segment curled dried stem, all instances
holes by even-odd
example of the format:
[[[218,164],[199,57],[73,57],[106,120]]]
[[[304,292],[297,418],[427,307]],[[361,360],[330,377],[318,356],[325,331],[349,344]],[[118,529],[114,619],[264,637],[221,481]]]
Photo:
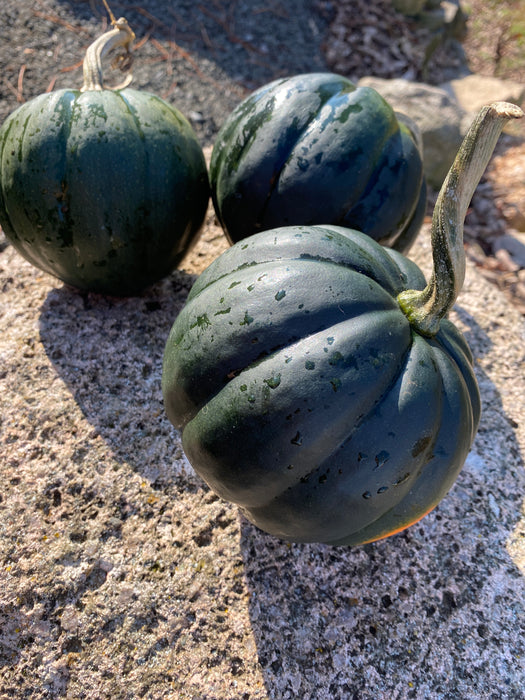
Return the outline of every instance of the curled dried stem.
[[[112,63],[112,67],[129,72],[125,80],[118,85],[111,88],[115,90],[123,88],[130,84],[132,77],[130,70],[132,62],[131,45],[136,37],[125,18],[115,19],[108,7],[110,14],[112,29],[106,32],[96,39],[87,49],[83,65],[84,82],[80,92],[92,90],[102,90],[107,88],[103,78],[102,61],[107,54],[120,47],[125,50],[118,54]]]
[[[439,193],[433,215],[431,231],[433,270],[429,283],[423,291],[407,290],[398,296],[398,303],[414,328],[424,335],[432,337],[438,332],[441,319],[446,316],[452,307],[463,285],[465,273],[465,255],[463,243],[463,224],[470,201],[488,163],[503,128],[509,120],[523,117],[524,113],[518,106],[505,102],[496,102],[482,108],[469,129]]]

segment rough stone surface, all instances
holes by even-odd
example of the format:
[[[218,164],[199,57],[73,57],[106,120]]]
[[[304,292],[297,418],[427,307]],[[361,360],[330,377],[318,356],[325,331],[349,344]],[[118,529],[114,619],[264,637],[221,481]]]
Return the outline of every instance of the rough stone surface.
[[[164,416],[160,387],[162,354],[166,337],[195,277],[227,244],[210,209],[202,239],[180,269],[138,297],[121,300],[79,293],[30,266],[0,237],[0,698],[158,700],[400,700],[521,699],[525,685],[525,495],[524,318],[468,263],[465,288],[452,315],[471,344],[484,407],[480,429],[459,480],[436,510],[412,528],[388,540],[358,548],[332,548],[320,545],[289,545],[259,532],[239,515],[237,509],[216,498],[194,474],[182,453],[179,436]],[[199,133],[206,142],[236,94],[238,83],[230,76],[246,76],[257,64],[261,81],[273,77],[270,65],[245,47],[229,45],[226,33],[212,36],[218,62],[223,60],[219,40],[228,46],[228,61],[214,65],[208,20],[197,13],[197,5],[179,0],[168,5],[186,19],[195,11],[193,27],[207,31],[184,43],[202,76],[179,52],[173,60],[200,101],[204,117]],[[51,49],[66,45],[73,63],[71,30],[51,19],[26,56],[22,50],[33,40],[32,5],[17,1],[5,5],[8,19],[16,18],[18,59],[31,58],[33,69],[25,85],[38,89],[37,65],[48,83],[45,67],[57,61]],[[264,5],[236,4],[257,30],[264,17],[268,40],[281,41],[284,18]],[[155,61],[153,46],[148,44],[148,63],[137,71],[144,88],[173,84],[166,59]],[[78,27],[75,11],[87,13],[91,3],[63,3],[41,0],[37,11]],[[300,43],[296,54],[283,44],[276,71],[304,66]],[[428,273],[430,254],[427,227],[410,253]],[[301,3],[292,7],[308,27],[321,25],[318,15]],[[144,1],[140,7],[154,16],[169,4]],[[15,86],[20,64],[14,60],[7,74]],[[5,89],[2,110],[14,105],[14,94]],[[209,76],[223,85],[219,95]]]
[[[442,84],[440,87],[449,93],[459,104],[463,110],[471,115],[475,113],[486,104],[497,101],[506,101],[522,106],[525,98],[525,83],[509,80],[505,80],[494,77],[471,74]]]
[[[462,124],[466,114],[454,98],[441,88],[417,82],[401,79],[390,80],[368,76],[359,80],[359,84],[375,88],[391,105],[394,109],[407,114],[418,126],[421,132],[423,143],[424,170],[428,183],[436,189],[440,187],[454,159],[462,139]]]
[[[525,269],[525,233],[514,232],[505,234],[497,239],[496,246],[497,251],[503,250],[509,253],[516,266],[520,269]]]
[[[0,539],[0,686],[7,697],[56,698],[309,698],[317,700],[357,698],[518,698],[525,683],[525,537],[523,452],[525,447],[524,321],[469,264],[466,285],[453,315],[473,348],[483,402],[483,416],[476,441],[459,480],[437,509],[419,524],[390,540],[355,548],[286,544],[262,533],[241,518],[236,508],[217,499],[194,474],[182,454],[179,436],[164,417],[160,387],[163,346],[173,320],[183,304],[194,275],[227,245],[210,212],[203,239],[182,269],[137,298],[119,300],[78,293],[28,265],[7,245],[0,254],[0,414],[2,418]],[[427,267],[430,254],[427,229],[412,252]]]

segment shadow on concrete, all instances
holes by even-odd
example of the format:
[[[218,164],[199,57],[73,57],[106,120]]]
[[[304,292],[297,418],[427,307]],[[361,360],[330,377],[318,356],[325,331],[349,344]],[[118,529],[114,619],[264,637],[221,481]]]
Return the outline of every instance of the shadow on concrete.
[[[335,548],[322,545],[287,544],[265,534],[241,518],[241,547],[249,596],[250,617],[268,697],[346,700],[350,698],[457,698],[498,696],[519,697],[525,683],[523,652],[525,581],[505,547],[521,515],[521,503],[525,489],[523,461],[511,421],[506,417],[498,390],[483,372],[477,371],[483,400],[483,413],[478,435],[464,468],[449,495],[423,521],[389,539],[355,548]],[[464,309],[457,313],[468,329],[466,336],[479,357],[491,348],[491,340]]]
[[[141,296],[121,299],[80,292],[67,286],[51,290],[41,309],[39,324],[40,337],[47,355],[59,375],[71,392],[87,420],[110,447],[118,461],[128,463],[152,484],[171,481],[175,458],[182,456],[172,427],[164,413],[161,388],[162,361],[165,343],[173,322],[184,303],[195,276],[176,270],[168,277],[144,292]]]

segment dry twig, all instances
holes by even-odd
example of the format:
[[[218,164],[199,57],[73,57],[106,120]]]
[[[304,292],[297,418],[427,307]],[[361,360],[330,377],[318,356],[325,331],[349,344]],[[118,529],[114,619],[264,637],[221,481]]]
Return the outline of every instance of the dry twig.
[[[33,10],[33,15],[55,24],[62,26],[71,31],[75,33],[81,33],[85,34],[89,36],[90,32],[81,26],[75,26],[58,16],[56,13],[50,12],[47,9],[40,0],[36,0],[37,4],[44,8],[47,12],[42,12],[37,10]]]
[[[22,64],[19,70],[17,85],[17,103],[21,103],[25,101],[23,97],[23,80],[26,69],[26,64]]]

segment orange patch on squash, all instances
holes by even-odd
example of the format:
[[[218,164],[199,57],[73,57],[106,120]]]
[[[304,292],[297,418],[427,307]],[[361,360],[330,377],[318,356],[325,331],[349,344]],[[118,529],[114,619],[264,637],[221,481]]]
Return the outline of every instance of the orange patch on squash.
[[[362,544],[366,544],[382,540],[397,534],[407,529],[421,520],[433,510],[436,506],[434,505],[417,518],[406,525],[404,525],[386,534],[377,536],[363,542]]]

